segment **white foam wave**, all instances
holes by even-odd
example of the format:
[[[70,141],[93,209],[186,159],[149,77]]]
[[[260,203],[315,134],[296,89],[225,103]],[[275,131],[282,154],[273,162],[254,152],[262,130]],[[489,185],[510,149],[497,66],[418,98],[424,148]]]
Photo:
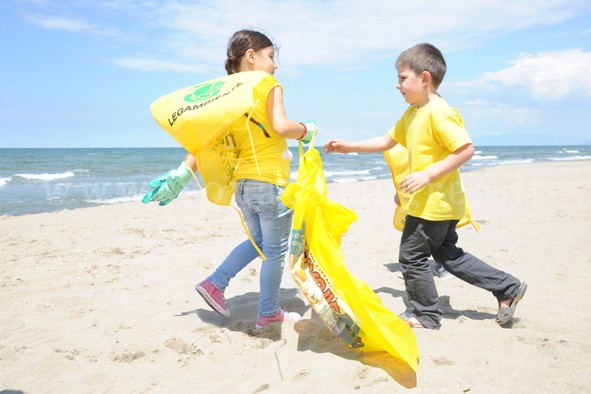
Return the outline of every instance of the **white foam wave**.
[[[6,178],[0,178],[0,187],[5,185],[9,182],[10,182],[12,178],[10,177]]]
[[[101,205],[109,205],[128,202],[140,202],[145,194],[136,194],[132,195],[115,197],[107,198],[102,198],[90,199],[86,200],[87,203]],[[206,194],[198,190],[185,190],[181,193],[184,195],[191,195]]]
[[[534,162],[534,159],[516,159],[514,160],[504,160],[499,163],[500,164],[529,164]]]
[[[330,180],[336,183],[348,183],[365,181],[374,180],[378,178],[375,176],[368,176],[364,177],[341,177]]]
[[[367,175],[371,174],[369,168],[368,170],[348,171],[324,171],[325,177],[339,176],[343,176],[343,175],[347,176],[352,175]]]
[[[485,156],[476,155],[472,157],[472,160],[493,160],[498,159],[498,157],[494,155],[491,155]]]
[[[15,174],[14,176],[28,180],[47,181],[51,181],[65,179],[75,176],[74,172],[70,171],[60,173],[56,173],[50,174],[52,173],[32,174]]]
[[[490,163],[474,162],[470,162],[469,161],[468,166],[477,167],[490,166],[494,166],[497,164],[495,163]]]
[[[591,160],[591,156],[569,156],[567,157],[563,157],[549,158],[549,160],[554,161],[570,161],[587,160]]]
[[[126,202],[139,201],[141,201],[143,195],[134,195],[132,196],[125,196],[109,198],[99,199],[91,199],[87,200],[88,203],[102,205],[108,205]]]
[[[560,150],[555,153],[557,153],[564,154],[562,153],[576,154],[580,152],[577,150],[572,150],[562,149],[564,150]]]

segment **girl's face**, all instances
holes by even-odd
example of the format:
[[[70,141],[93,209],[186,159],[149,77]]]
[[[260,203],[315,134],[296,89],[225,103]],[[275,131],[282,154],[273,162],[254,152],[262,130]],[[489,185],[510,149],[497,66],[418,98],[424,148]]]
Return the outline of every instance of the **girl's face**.
[[[426,82],[422,75],[418,75],[413,71],[405,67],[398,67],[398,81],[396,86],[399,90],[408,104],[415,104],[420,107],[428,101],[428,95],[425,94]]]
[[[272,75],[273,75],[277,67],[277,66],[274,60],[275,53],[273,45],[254,52],[253,56],[254,60],[254,70],[264,71]]]

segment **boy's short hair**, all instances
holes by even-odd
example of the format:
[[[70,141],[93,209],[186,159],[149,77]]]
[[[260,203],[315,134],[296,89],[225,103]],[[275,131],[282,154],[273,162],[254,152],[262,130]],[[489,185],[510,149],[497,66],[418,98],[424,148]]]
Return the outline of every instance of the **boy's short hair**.
[[[434,88],[437,89],[442,82],[446,72],[446,63],[442,54],[441,51],[431,44],[427,43],[420,43],[402,52],[397,59],[396,63],[396,67],[406,67],[418,75],[419,75],[424,71],[430,72]]]

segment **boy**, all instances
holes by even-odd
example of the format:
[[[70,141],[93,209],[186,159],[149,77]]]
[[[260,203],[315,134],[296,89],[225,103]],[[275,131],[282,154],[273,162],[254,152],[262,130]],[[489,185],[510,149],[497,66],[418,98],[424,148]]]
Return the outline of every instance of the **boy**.
[[[499,307],[496,321],[501,327],[511,320],[517,304],[526,292],[527,285],[516,278],[487,264],[456,246],[458,239],[456,224],[464,216],[465,198],[459,175],[459,168],[473,156],[474,148],[459,113],[442,99],[437,92],[446,71],[446,63],[440,51],[431,44],[422,43],[403,51],[396,61],[398,76],[397,88],[410,105],[396,125],[384,136],[357,142],[331,140],[325,144],[324,151],[341,153],[358,152],[382,152],[390,149],[399,143],[407,148],[410,173],[401,183],[401,190],[411,194],[406,221],[401,239],[399,260],[406,269],[404,275],[406,289],[409,299],[409,307],[401,316],[413,328],[439,329],[442,312],[438,307],[439,298],[427,259],[432,256],[438,264],[460,279],[491,292],[498,299]]]

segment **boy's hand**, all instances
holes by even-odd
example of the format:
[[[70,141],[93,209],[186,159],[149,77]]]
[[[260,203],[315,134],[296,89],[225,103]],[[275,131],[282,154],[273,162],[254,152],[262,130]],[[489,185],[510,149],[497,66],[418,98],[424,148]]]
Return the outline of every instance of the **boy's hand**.
[[[323,147],[323,152],[328,153],[333,152],[346,154],[352,152],[352,148],[350,143],[349,142],[337,139],[332,139],[327,142]]]
[[[426,170],[424,170],[409,174],[401,183],[400,187],[402,191],[412,194],[418,191],[431,182],[431,174]]]

